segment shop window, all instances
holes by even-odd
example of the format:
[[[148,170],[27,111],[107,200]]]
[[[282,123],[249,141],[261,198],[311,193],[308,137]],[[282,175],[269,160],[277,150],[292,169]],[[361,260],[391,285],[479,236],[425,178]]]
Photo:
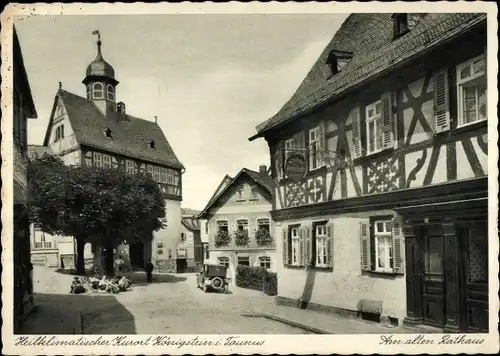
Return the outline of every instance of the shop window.
[[[461,126],[488,119],[487,118],[487,94],[486,67],[485,56],[481,55],[457,66],[457,81],[458,125]]]

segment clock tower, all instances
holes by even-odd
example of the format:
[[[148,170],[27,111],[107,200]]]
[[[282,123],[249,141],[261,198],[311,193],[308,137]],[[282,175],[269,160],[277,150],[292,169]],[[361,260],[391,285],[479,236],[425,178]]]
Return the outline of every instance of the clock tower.
[[[101,51],[102,42],[99,30],[93,32],[93,34],[98,36],[97,45],[97,55],[94,61],[90,63],[86,70],[86,75],[82,83],[86,86],[87,99],[93,101],[106,117],[111,112],[116,111],[116,87],[119,83],[115,78],[115,72],[113,67],[103,59]]]

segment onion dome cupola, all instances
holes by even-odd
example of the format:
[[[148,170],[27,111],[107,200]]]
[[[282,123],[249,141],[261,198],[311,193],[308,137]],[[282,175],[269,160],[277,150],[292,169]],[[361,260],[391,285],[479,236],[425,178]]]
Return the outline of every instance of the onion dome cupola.
[[[115,78],[115,72],[113,67],[103,59],[101,49],[102,43],[100,33],[98,30],[93,32],[93,34],[98,36],[97,45],[97,55],[94,61],[89,64],[86,70],[86,76],[82,83],[86,85],[87,99],[92,100],[101,111],[106,115],[110,112],[116,111],[116,87],[119,83]]]

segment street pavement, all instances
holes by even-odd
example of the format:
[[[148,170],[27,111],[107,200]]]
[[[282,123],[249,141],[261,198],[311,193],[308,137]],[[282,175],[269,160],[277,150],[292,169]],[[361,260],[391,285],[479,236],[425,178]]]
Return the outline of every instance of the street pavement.
[[[196,278],[194,274],[156,275],[152,284],[145,284],[145,274],[136,272],[133,276],[134,283],[131,290],[114,295],[105,293],[88,293],[70,296],[69,291],[73,276],[63,274],[41,267],[34,267],[35,301],[38,310],[27,322],[23,333],[60,334],[84,333],[89,334],[304,334],[310,332],[265,318],[246,317],[241,314],[251,314],[261,310],[269,310],[274,305],[274,298],[257,291],[233,287],[229,294],[215,293],[205,293],[196,287]]]

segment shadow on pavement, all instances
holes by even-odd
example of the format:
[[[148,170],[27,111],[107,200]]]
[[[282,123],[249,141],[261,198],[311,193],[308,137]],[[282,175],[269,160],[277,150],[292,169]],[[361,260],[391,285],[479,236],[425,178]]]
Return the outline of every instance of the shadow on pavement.
[[[90,329],[93,333],[136,334],[134,316],[112,295],[91,295],[85,294],[73,295],[40,293],[36,293],[34,299],[36,307],[36,311],[27,319],[25,324],[20,331],[20,334],[43,334],[47,335],[60,334],[76,334],[89,333]],[[105,323],[100,322],[105,319]]]
[[[169,283],[173,283],[184,282],[188,278],[179,276],[167,274],[157,274],[153,273],[153,279],[152,283],[147,283],[146,278],[146,272],[133,272],[127,274],[132,280],[132,287],[137,286],[142,286],[150,284]]]

